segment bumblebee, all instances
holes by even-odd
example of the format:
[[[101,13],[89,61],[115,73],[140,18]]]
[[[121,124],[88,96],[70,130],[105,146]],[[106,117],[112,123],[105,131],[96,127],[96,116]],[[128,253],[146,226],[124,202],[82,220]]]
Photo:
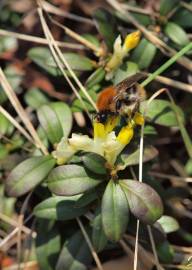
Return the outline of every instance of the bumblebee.
[[[142,101],[146,98],[146,94],[144,88],[137,82],[146,76],[142,73],[137,73],[127,78],[115,86],[110,86],[101,91],[98,97],[96,105],[97,105],[98,111],[95,118],[97,122],[105,123],[109,116],[115,116],[119,115],[127,117],[128,121],[133,118],[134,114],[139,111],[139,106],[141,101]]]

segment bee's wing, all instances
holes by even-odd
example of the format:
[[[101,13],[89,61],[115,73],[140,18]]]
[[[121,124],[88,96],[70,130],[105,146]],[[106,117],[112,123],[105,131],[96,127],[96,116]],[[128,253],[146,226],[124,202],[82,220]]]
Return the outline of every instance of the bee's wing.
[[[136,83],[141,79],[146,77],[147,76],[143,73],[137,73],[133,75],[128,77],[128,78],[125,79],[121,82],[115,86],[117,91],[117,92],[124,91],[128,88],[132,86],[132,85]]]
[[[122,92],[126,91],[127,89],[136,83],[141,79],[146,77],[147,76],[143,73],[137,73],[125,79],[121,82],[115,86],[117,93],[118,94],[114,97],[114,101],[119,100],[117,99],[121,96]]]

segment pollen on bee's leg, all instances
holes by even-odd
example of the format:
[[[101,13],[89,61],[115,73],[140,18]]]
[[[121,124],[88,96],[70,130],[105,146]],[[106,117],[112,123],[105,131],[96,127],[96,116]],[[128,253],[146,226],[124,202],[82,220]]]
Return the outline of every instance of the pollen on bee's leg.
[[[117,139],[121,144],[126,145],[130,142],[133,137],[134,133],[133,125],[129,124],[128,125],[122,128],[119,133],[117,137]]]
[[[144,118],[142,114],[138,112],[136,112],[134,116],[133,121],[134,121],[136,125],[143,125],[144,123]]]

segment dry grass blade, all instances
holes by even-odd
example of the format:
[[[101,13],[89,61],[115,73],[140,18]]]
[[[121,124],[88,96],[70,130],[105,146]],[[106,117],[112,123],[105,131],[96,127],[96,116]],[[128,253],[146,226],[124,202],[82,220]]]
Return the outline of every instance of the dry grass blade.
[[[37,43],[47,45],[48,43],[49,42],[45,39],[40,37],[28,35],[14,32],[1,29],[0,30],[0,36],[14,37],[21,40]],[[59,41],[55,41],[58,46],[62,48],[68,48],[70,49],[83,50],[87,48],[82,45],[81,45],[73,43],[63,42]]]
[[[54,45],[55,51],[56,51],[60,59],[70,74],[72,78],[73,78],[77,85],[80,89],[89,102],[93,107],[97,112],[97,108],[95,103],[85,88],[77,77],[74,72],[71,68],[69,64],[66,60],[61,51],[55,43]],[[40,0],[38,1],[39,5],[38,12],[41,20],[42,26],[43,26],[45,35],[47,35],[47,39],[48,37],[53,43],[54,41],[54,39],[49,29],[43,16],[41,4],[41,2]],[[79,96],[78,97],[79,99]]]
[[[91,19],[85,18],[81,16],[75,14],[69,13],[54,6],[50,3],[46,1],[42,1],[42,3],[43,9],[50,13],[52,13],[52,14],[68,18],[72,20],[74,20],[78,22],[86,23],[92,25],[94,25],[94,23]]]
[[[153,253],[155,259],[155,263],[157,268],[157,270],[163,270],[164,268],[160,265],[158,257],[156,250],[155,244],[151,228],[152,227],[148,225],[147,227],[148,231],[151,244]]]
[[[57,53],[56,49],[58,49],[56,46],[56,45],[47,25],[45,21],[42,13],[42,9],[40,8],[38,8],[38,11],[44,33],[48,41],[49,47],[52,53],[53,57],[57,64],[61,72],[70,86],[76,96],[80,101],[81,103],[88,115],[89,117],[89,114],[87,110],[86,106],[83,100],[78,92],[74,86],[70,79],[67,75],[64,69],[61,61]],[[53,46],[52,44],[53,41]]]
[[[145,122],[144,122],[141,128],[140,143],[139,161],[139,181],[142,182],[143,172],[143,156],[144,138],[144,132]],[[140,224],[139,220],[137,220],[136,235],[135,242],[134,259],[134,270],[137,270],[138,258],[138,250],[139,234],[139,230]],[[161,89],[154,94],[152,96],[148,101],[143,115],[144,119],[147,111],[148,106],[152,100],[162,93],[166,89]]]
[[[40,148],[41,150],[45,155],[49,153],[41,141],[37,133],[29,119],[24,109],[18,99],[16,95],[11,86],[6,78],[2,69],[0,67],[0,81],[3,88],[11,103],[18,114],[25,125],[27,129],[33,138],[35,142],[37,148]]]
[[[167,178],[168,179],[179,181],[184,181],[190,183],[192,183],[192,178],[190,177],[183,177],[167,174],[161,173],[153,171],[150,171],[149,174],[150,175],[165,179]]]
[[[32,238],[36,238],[36,232],[33,232],[28,228],[22,224],[20,224],[16,221],[7,216],[2,213],[0,213],[0,219],[4,222],[11,225],[12,226],[16,228],[4,238],[0,243],[0,250],[6,250],[6,245],[20,230],[20,232],[22,231],[28,235],[31,235]],[[30,219],[28,218],[27,218],[25,222],[28,222],[26,221]]]
[[[22,135],[26,137],[28,140],[34,144],[34,142],[30,135],[26,132],[26,130],[11,116],[1,105],[0,108],[0,113],[2,113],[16,128],[20,131]]]
[[[103,55],[103,51],[102,48],[99,48],[92,43],[90,42],[86,39],[75,32],[73,31],[69,28],[61,24],[55,20],[53,19],[49,16],[50,20],[56,25],[63,29],[68,36],[69,36],[83,45],[88,48],[92,50],[95,54],[95,55],[99,56]]]
[[[192,85],[188,84],[178,81],[162,76],[157,76],[156,75],[155,80],[163,84],[176,88],[180,89],[187,92],[192,93]],[[149,73],[145,73],[149,76],[152,74]]]
[[[17,240],[17,261],[19,265],[18,266],[18,270],[20,270],[21,256],[22,252],[21,254],[22,244],[21,245],[22,240],[22,229],[24,216],[23,215],[19,215],[18,222],[19,227],[18,225]]]
[[[92,244],[86,231],[85,230],[83,225],[80,219],[78,217],[77,220],[79,226],[86,241],[88,246],[89,247],[93,257],[97,266],[99,270],[104,270],[101,263],[99,258]]]
[[[181,117],[178,112],[176,108],[176,105],[174,100],[170,92],[166,89],[166,92],[171,102],[172,106],[172,110],[174,111],[177,121],[183,140],[186,150],[190,158],[192,158],[192,142],[190,137],[181,119]]]

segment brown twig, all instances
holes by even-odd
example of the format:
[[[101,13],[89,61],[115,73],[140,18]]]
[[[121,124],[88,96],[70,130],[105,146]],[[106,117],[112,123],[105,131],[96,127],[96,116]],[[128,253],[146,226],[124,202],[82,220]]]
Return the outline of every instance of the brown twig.
[[[99,270],[104,270],[101,263],[99,258],[92,244],[86,231],[85,230],[83,225],[80,219],[78,218],[77,217],[77,221],[80,228],[85,239],[94,259],[97,266]]]
[[[16,95],[7,79],[2,69],[0,67],[0,81],[3,88],[11,103],[18,114],[25,125],[31,136],[34,140],[36,145],[36,147],[40,148],[42,152],[46,155],[48,154],[48,152],[46,148],[40,139],[37,133],[28,117],[28,116],[25,111]]]
[[[0,36],[3,36],[14,37],[18,39],[30,42],[38,43],[40,44],[47,45],[48,43],[49,42],[45,39],[40,37],[28,35],[14,32],[1,29],[0,30]],[[85,46],[73,43],[63,42],[59,41],[55,41],[59,47],[64,48],[74,49],[79,50],[83,50],[87,48]]]

